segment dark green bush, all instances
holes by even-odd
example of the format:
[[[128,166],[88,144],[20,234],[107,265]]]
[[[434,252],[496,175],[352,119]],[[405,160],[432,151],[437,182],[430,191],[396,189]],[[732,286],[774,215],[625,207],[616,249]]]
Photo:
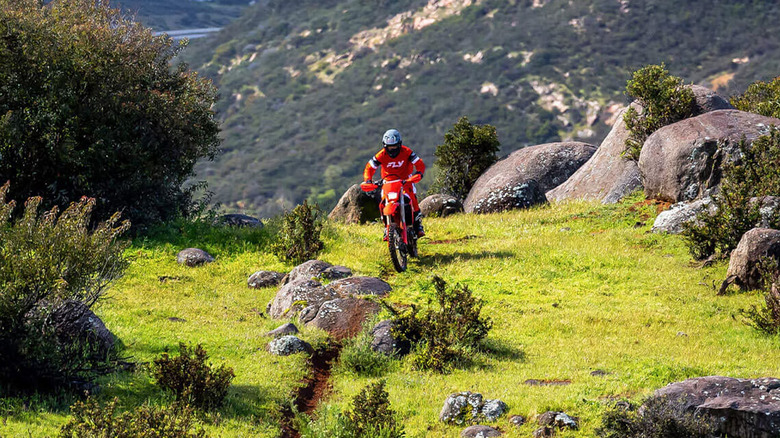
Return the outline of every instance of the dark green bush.
[[[207,436],[202,429],[194,430],[194,417],[192,408],[181,403],[174,403],[171,407],[163,408],[156,408],[149,406],[142,406],[133,411],[117,415],[118,399],[115,399],[104,406],[100,406],[94,399],[89,398],[86,402],[76,402],[72,407],[73,417],[60,429],[60,438],[203,438]]]
[[[772,127],[769,134],[754,140],[751,147],[745,140],[740,141],[738,159],[734,161],[726,161],[723,165],[723,177],[720,192],[712,198],[717,211],[713,215],[706,211],[698,215],[695,221],[688,222],[684,226],[683,236],[692,255],[698,259],[705,258],[716,253],[727,255],[737,246],[743,234],[756,226],[762,221],[761,202],[750,202],[751,198],[780,194],[780,131]],[[780,212],[775,212],[771,217],[765,218],[771,228],[780,228]]]
[[[62,213],[55,207],[41,215],[37,211],[42,199],[38,197],[28,199],[21,217],[15,221],[10,218],[16,203],[5,200],[10,186],[7,182],[0,190],[0,323],[0,390],[43,390],[57,388],[74,381],[89,382],[107,366],[105,354],[97,355],[97,347],[91,339],[65,339],[57,333],[56,322],[47,317],[75,301],[90,307],[97,302],[111,282],[122,275],[129,262],[123,254],[127,244],[117,239],[130,225],[126,220],[119,225],[119,213],[93,229],[89,226],[95,199],[87,198],[72,204]]]
[[[104,218],[119,210],[138,227],[187,213],[192,205],[192,191],[182,187],[193,174],[193,166],[199,158],[215,156],[219,143],[219,125],[211,106],[217,97],[215,88],[182,65],[171,69],[171,62],[183,47],[166,36],[154,36],[151,30],[122,17],[119,10],[109,9],[108,2],[85,0],[66,0],[51,2],[35,0],[0,0],[0,109],[0,181],[13,180],[12,198],[22,199],[35,195],[44,196],[46,207],[69,204],[84,195],[101,200],[95,217]]]
[[[748,86],[744,94],[732,97],[730,101],[733,106],[739,110],[776,118],[780,118],[780,77],[776,77],[770,82],[757,81]]]
[[[628,108],[623,118],[630,135],[626,140],[626,148],[623,155],[635,161],[639,159],[640,152],[648,136],[660,128],[691,116],[694,111],[695,98],[693,92],[684,86],[682,79],[670,75],[664,64],[646,66],[633,73],[633,78],[627,82],[626,94],[638,101],[642,108],[641,112],[632,107]]]
[[[339,359],[339,363],[340,367],[361,376],[378,377],[382,375],[389,369],[392,364],[392,358],[380,352],[374,351],[371,347],[373,337],[368,329],[364,329],[358,336],[350,340],[342,350]]]
[[[639,410],[631,406],[617,404],[603,413],[601,426],[596,429],[597,436],[601,438],[714,438],[717,430],[716,419],[705,415],[700,415],[687,411],[683,402],[672,400],[662,397],[648,399],[643,405],[643,409]]]
[[[208,357],[207,353],[199,343],[194,349],[189,347],[182,343],[179,346],[179,357],[172,358],[166,353],[154,361],[153,372],[157,384],[163,388],[171,391],[176,395],[177,399],[201,408],[208,409],[219,407],[225,399],[230,383],[235,376],[232,369],[223,365],[214,369],[207,363]]]
[[[455,125],[445,133],[443,144],[437,146],[435,153],[436,159],[434,165],[437,169],[436,178],[429,191],[433,193],[443,193],[451,195],[459,199],[465,198],[480,175],[497,161],[497,154],[500,149],[500,145],[495,127],[490,125],[474,125],[470,123],[467,117],[461,117]]]
[[[276,240],[272,245],[272,250],[281,260],[298,264],[314,258],[325,247],[320,237],[324,219],[322,212],[316,204],[312,206],[305,201],[283,216]]]
[[[492,326],[491,318],[480,316],[483,305],[482,299],[474,297],[466,285],[457,285],[448,289],[446,282],[438,276],[433,276],[433,283],[435,290],[435,308],[430,308],[421,312],[417,306],[412,305],[408,310],[397,314],[393,319],[392,333],[400,339],[405,340],[416,346],[413,360],[417,368],[444,372],[451,366],[453,361],[463,357],[466,350],[476,348],[487,335]]]
[[[777,260],[770,258],[766,258],[761,260],[759,268],[763,277],[763,285],[760,290],[764,293],[765,304],[761,307],[753,305],[748,309],[741,311],[745,323],[763,333],[772,336],[780,333],[780,271]]]

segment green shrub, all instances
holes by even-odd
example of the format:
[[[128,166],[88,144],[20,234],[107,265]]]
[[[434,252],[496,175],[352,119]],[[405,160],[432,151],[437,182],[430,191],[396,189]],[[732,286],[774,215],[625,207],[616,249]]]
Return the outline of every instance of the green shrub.
[[[695,98],[693,92],[684,86],[682,79],[669,75],[664,64],[646,66],[633,73],[633,78],[627,82],[626,94],[638,101],[642,108],[641,113],[633,107],[629,107],[623,118],[630,135],[626,140],[626,148],[623,155],[635,161],[639,159],[640,152],[648,136],[660,128],[691,116],[694,111]]]
[[[56,207],[42,214],[37,213],[42,199],[38,197],[27,199],[22,216],[15,221],[10,218],[16,202],[5,200],[10,186],[7,182],[0,190],[0,322],[0,389],[15,390],[45,390],[63,386],[73,381],[89,382],[107,366],[105,353],[97,355],[99,349],[91,339],[66,339],[57,332],[56,322],[46,317],[77,301],[90,308],[99,300],[111,282],[122,275],[129,262],[123,254],[128,244],[117,239],[130,226],[128,221],[119,224],[119,214],[91,229],[89,220],[96,201],[88,197],[72,204],[60,214]]]
[[[723,176],[720,192],[713,197],[713,202],[717,210],[714,214],[704,211],[697,216],[696,220],[686,223],[682,234],[691,253],[696,258],[701,259],[716,253],[727,255],[737,246],[743,234],[753,228],[762,221],[761,210],[761,202],[750,202],[751,198],[780,194],[780,131],[772,127],[769,134],[754,140],[751,146],[743,139],[739,144],[738,160],[723,163]],[[771,228],[780,228],[780,212],[775,212],[771,217],[765,218]]]
[[[179,344],[179,357],[172,358],[166,353],[154,361],[153,373],[158,385],[165,389],[170,390],[176,395],[177,399],[204,409],[219,407],[223,402],[231,382],[235,375],[232,369],[223,365],[214,369],[207,363],[208,355],[200,344],[193,348],[187,347],[184,343]]]
[[[385,389],[385,381],[381,380],[365,387],[353,398],[351,410],[344,412],[333,412],[327,409],[320,413],[316,421],[298,416],[298,429],[302,438],[400,438],[406,436],[402,425],[396,421],[394,411],[390,408],[389,395]]]
[[[154,36],[151,30],[122,17],[121,12],[110,8],[108,2],[85,0],[46,2],[35,0],[0,0],[0,120],[0,181],[10,180],[14,182],[12,198],[20,199],[42,194],[47,206],[69,204],[84,195],[101,199],[95,216],[102,219],[119,210],[137,226],[172,218],[187,212],[192,205],[192,191],[184,188],[198,159],[215,157],[219,143],[219,124],[212,107],[217,91],[209,81],[202,79],[182,65],[171,68],[172,59],[184,48],[168,36]]]
[[[89,398],[86,402],[76,402],[72,407],[73,417],[60,429],[60,437],[66,438],[202,438],[206,436],[205,432],[201,429],[193,431],[194,423],[193,409],[181,403],[176,403],[167,408],[156,408],[149,406],[144,406],[117,416],[118,398],[101,407],[94,399]]]
[[[389,369],[393,362],[392,358],[380,352],[374,351],[371,347],[373,337],[367,327],[356,337],[350,340],[342,350],[339,359],[339,365],[343,369],[361,376],[374,377],[378,377],[384,374]]]
[[[416,367],[420,369],[429,369],[440,372],[446,371],[454,361],[464,356],[466,350],[478,347],[480,342],[486,337],[492,326],[492,322],[489,317],[480,317],[484,301],[475,297],[466,285],[457,285],[448,289],[446,282],[438,276],[433,276],[436,308],[420,312],[419,308],[413,305],[402,313],[397,313],[393,320],[392,334],[400,339],[408,341],[416,346],[413,360]]]
[[[751,308],[741,311],[745,323],[763,333],[772,336],[780,333],[780,270],[778,265],[778,261],[772,258],[766,258],[761,260],[759,267],[763,277],[763,285],[761,289],[764,294],[765,304],[760,307],[753,305]]]
[[[316,204],[312,206],[305,201],[283,216],[281,226],[276,239],[272,246],[272,250],[281,260],[298,264],[314,258],[323,249],[324,244],[320,238],[323,222],[322,212]]]
[[[437,169],[436,178],[429,191],[433,193],[443,193],[451,195],[459,199],[465,198],[480,175],[497,161],[497,154],[500,149],[500,145],[495,127],[490,125],[474,125],[470,123],[467,117],[461,117],[455,125],[445,133],[443,144],[437,146],[435,153],[436,159],[434,165]]]
[[[601,426],[596,429],[597,436],[601,438],[713,438],[717,429],[716,419],[708,416],[686,411],[684,402],[671,400],[662,397],[648,399],[640,411],[630,406],[621,406],[617,404],[603,413]]]
[[[757,81],[748,86],[744,94],[732,97],[730,101],[733,106],[742,111],[751,112],[770,117],[780,118],[780,77],[776,77],[770,82]]]

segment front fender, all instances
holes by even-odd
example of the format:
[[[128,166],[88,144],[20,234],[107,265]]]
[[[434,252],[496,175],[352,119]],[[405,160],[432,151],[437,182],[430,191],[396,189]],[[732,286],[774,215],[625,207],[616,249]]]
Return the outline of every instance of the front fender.
[[[393,216],[398,208],[398,204],[394,202],[390,202],[392,203],[386,203],[383,209],[383,215],[388,216]]]

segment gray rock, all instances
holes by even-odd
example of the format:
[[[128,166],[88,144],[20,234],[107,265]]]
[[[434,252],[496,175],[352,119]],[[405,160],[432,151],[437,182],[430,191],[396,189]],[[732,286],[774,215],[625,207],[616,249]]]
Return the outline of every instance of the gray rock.
[[[578,427],[578,419],[571,417],[565,413],[554,411],[549,411],[540,415],[538,419],[538,424],[544,428],[561,429],[569,429],[576,430]]]
[[[286,323],[273,330],[266,333],[265,336],[273,337],[276,338],[289,335],[294,335],[300,332],[299,331],[296,326],[292,323]]]
[[[510,416],[509,421],[510,423],[517,427],[520,427],[525,424],[526,420],[525,417],[519,415],[515,415],[511,417]]]
[[[253,227],[262,228],[263,226],[262,222],[257,218],[243,214],[226,214],[219,217],[216,221],[218,224],[227,226],[248,227]]]
[[[115,345],[116,338],[106,327],[100,318],[84,303],[74,300],[67,300],[56,303],[45,302],[26,315],[27,323],[35,323],[37,328],[46,331],[53,329],[60,344],[67,346],[78,344],[88,344],[90,355],[96,359],[105,359]]]
[[[445,401],[439,416],[440,421],[447,423],[452,423],[460,425],[468,423],[474,423],[482,420],[489,421],[493,421],[508,411],[505,403],[499,400],[483,400],[482,394],[468,392],[452,393]]]
[[[376,302],[364,299],[347,297],[348,298],[338,298],[324,302],[320,305],[315,316],[306,322],[307,325],[319,328],[326,331],[337,340],[353,336],[359,333],[362,329],[363,323],[369,318],[380,311],[380,306]]]
[[[425,217],[446,217],[453,214],[463,212],[464,210],[462,203],[457,199],[451,196],[442,194],[435,194],[427,197],[420,202],[420,206],[421,214]]]
[[[474,425],[468,427],[461,432],[461,437],[472,438],[488,438],[501,436],[502,433],[498,430],[492,427],[481,425]]]
[[[376,277],[352,277],[337,280],[330,283],[328,287],[333,289],[338,293],[343,296],[351,294],[356,295],[371,295],[381,297],[385,297],[388,293],[392,291],[392,287],[386,282]]]
[[[698,214],[707,210],[711,214],[715,213],[717,209],[711,197],[707,197],[702,199],[691,202],[683,202],[672,205],[671,208],[662,212],[657,216],[652,228],[652,232],[664,232],[672,234],[678,234],[682,232],[684,224],[695,219]]]
[[[687,411],[711,415],[719,420],[718,424],[720,434],[735,438],[774,438],[780,436],[780,379],[772,378],[748,379],[740,379],[718,376],[707,376],[673,383],[655,392],[653,398],[662,397],[667,400],[682,404]]]
[[[684,120],[661,128],[648,137],[642,149],[639,161],[639,168],[643,179],[646,197],[671,202],[690,201],[711,195],[718,192],[722,177],[722,163],[738,159],[738,145],[742,137],[749,144],[762,135],[767,134],[771,125],[780,126],[780,119],[772,118],[735,110],[717,110]]]
[[[331,266],[323,271],[318,277],[319,279],[334,280],[346,278],[351,276],[352,272],[350,269],[343,266]]]
[[[273,354],[281,356],[286,356],[297,353],[302,352],[309,354],[313,352],[312,346],[306,342],[293,335],[286,335],[272,340],[268,345],[268,350]]]
[[[300,279],[314,279],[318,280],[327,279],[335,279],[347,277],[352,275],[351,270],[342,266],[335,266],[323,261],[317,260],[310,260],[293,268],[289,274],[282,280],[282,284],[287,284]]]
[[[371,345],[371,349],[389,356],[404,356],[410,352],[411,346],[409,342],[396,339],[392,334],[392,320],[383,320],[375,325],[371,331],[373,338]]]
[[[765,197],[751,198],[748,203],[753,207],[757,202],[759,205],[760,221],[755,226],[759,228],[772,228],[773,223],[776,222],[780,213],[780,197],[776,196],[763,196]]]
[[[528,147],[516,151],[493,165],[478,178],[464,202],[464,210],[468,213],[487,213],[527,207],[546,202],[545,192],[563,183],[592,156],[596,148],[590,144],[575,142],[563,142],[546,144]]]
[[[535,438],[547,438],[554,437],[555,435],[555,429],[551,427],[542,427],[537,429],[532,433],[532,437]]]
[[[187,266],[192,267],[198,266],[206,263],[210,263],[215,260],[210,254],[205,251],[201,249],[195,248],[188,248],[180,251],[177,255],[177,261],[179,264],[183,264]]]
[[[714,91],[702,86],[696,85],[685,85],[694,93],[695,105],[694,116],[717,110],[734,109],[734,108],[729,102]]]
[[[329,213],[328,218],[335,221],[341,221],[347,223],[362,223],[371,222],[380,218],[379,206],[380,196],[378,191],[370,193],[363,192],[358,183],[349,188],[342,196],[333,210]]]
[[[278,286],[281,281],[284,278],[285,274],[273,271],[268,271],[262,270],[254,273],[248,278],[247,283],[250,288],[255,288],[257,289],[274,286]]]
[[[617,115],[616,121],[608,135],[588,161],[584,164],[569,178],[564,182],[546,193],[548,201],[560,201],[577,199],[598,200],[606,204],[617,203],[624,197],[642,186],[637,163],[622,156],[629,133],[623,121],[625,109]],[[634,107],[641,111],[641,107],[634,102]]]
[[[298,312],[306,307],[313,306],[317,307],[325,302],[340,297],[333,289],[322,286],[322,284],[314,280],[302,279],[298,279],[281,287],[277,293],[268,310],[269,315],[273,318],[281,318],[294,316]]]
[[[780,230],[761,228],[754,228],[743,235],[737,247],[731,254],[727,276],[743,289],[751,290],[761,287],[763,282],[762,273],[760,267],[763,259],[770,258],[780,262]]]

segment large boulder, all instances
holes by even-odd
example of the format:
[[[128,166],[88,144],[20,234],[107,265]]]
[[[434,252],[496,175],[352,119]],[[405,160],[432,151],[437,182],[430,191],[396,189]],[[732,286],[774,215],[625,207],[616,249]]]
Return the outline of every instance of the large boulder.
[[[306,322],[307,325],[319,328],[326,331],[337,340],[353,336],[357,334],[362,330],[363,324],[366,320],[381,310],[380,305],[373,301],[361,298],[353,297],[347,297],[345,298],[339,298],[322,303],[318,308],[316,313],[312,319]]]
[[[213,262],[216,259],[207,252],[198,248],[188,248],[180,251],[177,255],[177,262],[190,267],[194,267]]]
[[[514,152],[504,159],[497,162],[478,178],[464,202],[464,208],[467,213],[487,213],[519,208],[526,208],[533,205],[546,202],[544,193],[564,182],[593,155],[596,149],[593,145],[577,142],[562,142],[527,147]]]
[[[388,283],[376,277],[352,277],[335,280],[327,286],[335,291],[344,297],[349,294],[360,295],[372,295],[382,297],[386,296],[393,289]]]
[[[764,228],[754,228],[743,235],[736,249],[732,252],[727,273],[727,277],[742,288],[750,290],[761,287],[763,285],[761,267],[762,260],[768,258],[780,262],[780,230]]]
[[[684,120],[664,127],[651,134],[645,142],[640,155],[639,167],[647,197],[672,202],[690,201],[704,197],[716,192],[722,179],[722,163],[736,159],[740,140],[744,138],[748,143],[752,143],[756,138],[767,133],[771,125],[780,126],[780,120],[751,113],[734,110],[717,110]]]
[[[328,218],[335,221],[341,221],[347,223],[361,223],[370,222],[380,218],[379,205],[380,199],[378,191],[367,193],[362,191],[358,183],[349,188],[342,196],[333,210],[329,213]]]
[[[462,203],[457,199],[451,196],[442,194],[435,194],[427,197],[420,202],[420,208],[421,214],[425,217],[445,217],[455,213],[459,213],[464,211]]]
[[[578,169],[569,179],[546,193],[547,199],[551,201],[560,201],[576,199],[598,200],[606,204],[618,202],[624,197],[642,186],[638,167],[635,161],[627,159],[622,156],[629,133],[623,121],[625,110],[618,114],[615,123],[607,136],[589,160]],[[635,108],[640,108],[637,104],[633,104]]]
[[[298,279],[281,287],[268,309],[268,314],[273,318],[281,318],[293,316],[305,308],[312,306],[318,306],[325,302],[340,297],[333,289],[325,287],[317,281],[308,279]]]
[[[98,358],[105,359],[106,355],[114,348],[116,338],[106,327],[100,318],[84,303],[74,300],[67,300],[51,311],[48,321],[53,327],[58,339],[62,344],[70,345],[75,342],[88,343],[92,354]]]
[[[653,398],[662,397],[670,402],[681,403],[683,408],[690,412],[708,414],[718,420],[719,432],[731,438],[775,438],[780,436],[780,379],[773,378],[745,379],[717,376],[709,376],[690,379],[670,384],[654,393]]]

